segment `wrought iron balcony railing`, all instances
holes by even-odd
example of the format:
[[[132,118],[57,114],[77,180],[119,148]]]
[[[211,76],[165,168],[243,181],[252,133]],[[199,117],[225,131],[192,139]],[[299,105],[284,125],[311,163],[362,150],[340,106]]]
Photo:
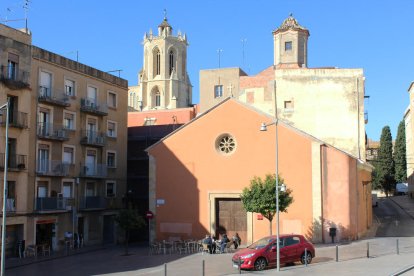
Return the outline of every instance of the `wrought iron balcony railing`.
[[[8,86],[13,88],[18,89],[26,87],[29,87],[30,75],[30,73],[26,71],[22,70],[21,70],[16,66],[11,66],[1,65],[0,72],[0,80]]]
[[[28,128],[28,115],[27,113],[15,111],[11,110],[9,114],[9,125],[10,127],[23,128]],[[5,126],[6,124],[6,111],[7,110],[4,109],[0,110],[0,125]]]
[[[97,115],[105,116],[108,115],[108,110],[107,105],[100,103],[95,99],[91,98],[81,98],[81,111]]]
[[[73,202],[73,198],[53,197],[39,197],[37,198],[36,199],[36,210],[39,211],[46,211],[63,210],[61,211],[67,210],[71,210],[71,207],[72,208],[70,203]]]
[[[48,123],[38,123],[37,128],[37,134],[39,138],[49,139],[56,140],[64,141],[69,139],[69,134],[67,130],[61,125]]]
[[[79,209],[103,209],[107,208],[107,199],[101,196],[87,196],[80,199]]]
[[[106,138],[105,133],[87,130],[82,130],[81,133],[81,139],[80,143],[84,145],[95,146],[102,147],[106,145]]]
[[[81,166],[80,177],[91,178],[103,178],[107,177],[107,165],[105,164],[81,164]]]
[[[37,167],[36,172],[38,175],[51,176],[58,176],[62,177],[65,176],[69,176],[69,171],[71,164],[66,163],[58,160],[38,159],[37,162]]]
[[[8,157],[8,163],[7,163],[9,171],[10,170],[23,170],[27,169],[27,156],[25,155],[13,154],[9,154]],[[0,170],[4,170],[4,153],[0,153]]]
[[[70,106],[69,97],[64,93],[60,91],[54,90],[56,91],[52,91],[52,89],[48,87],[41,86],[39,87],[39,91],[38,98],[39,102],[42,102],[50,104],[59,106],[66,107]]]

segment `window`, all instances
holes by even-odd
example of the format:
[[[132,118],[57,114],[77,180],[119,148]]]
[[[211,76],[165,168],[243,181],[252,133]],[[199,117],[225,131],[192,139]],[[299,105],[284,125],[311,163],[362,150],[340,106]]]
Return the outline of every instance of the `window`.
[[[158,107],[161,105],[160,101],[161,101],[160,97],[160,93],[158,90],[155,95],[155,106]]]
[[[15,183],[16,185],[15,181],[7,181],[7,199],[15,199],[16,195],[15,190]]]
[[[155,49],[154,54],[154,77],[158,75],[160,75],[160,70],[161,60],[160,53],[159,49]]]
[[[65,94],[68,96],[75,96],[75,85],[74,81],[70,80],[67,80],[66,78],[65,83]]]
[[[113,138],[117,137],[117,126],[116,122],[114,122],[108,121],[107,124],[107,136],[109,137],[113,137]]]
[[[215,85],[214,90],[214,97],[217,98],[222,97],[223,95],[223,85]]]
[[[63,124],[65,129],[70,130],[74,130],[75,128],[75,124],[74,120],[75,118],[75,114],[66,112],[64,112],[64,119]]]
[[[37,197],[40,198],[44,198],[48,196],[48,184],[47,182],[41,181],[42,182],[38,182],[37,193]]]
[[[72,182],[63,182],[62,191],[63,197],[66,198],[72,198]]]
[[[95,196],[95,183],[93,182],[87,182],[86,185],[85,195],[86,197],[90,197]]]
[[[289,41],[285,42],[285,51],[291,51],[292,49],[292,41]]]
[[[116,108],[117,106],[117,94],[116,94],[112,92],[108,92],[108,94],[107,103],[108,107]]]
[[[115,197],[116,193],[116,183],[114,182],[107,182],[106,185],[106,197]]]
[[[44,173],[48,171],[49,165],[49,146],[45,144],[39,144],[38,149],[38,161],[37,168],[38,172]]]
[[[12,80],[17,80],[18,75],[18,71],[19,57],[18,55],[11,53],[9,53],[8,56],[8,62],[7,73],[7,77]]]
[[[107,167],[110,168],[116,168],[116,153],[114,152],[107,152]]]
[[[230,154],[234,152],[236,147],[236,141],[233,136],[232,136],[228,134],[222,134],[216,141],[216,148],[219,153],[226,155]]]
[[[155,125],[156,121],[156,118],[150,118],[146,117],[144,120],[144,126]]]
[[[169,53],[169,74],[171,77],[172,72],[174,68],[174,52],[171,50]]]
[[[73,147],[69,147],[65,146],[63,152],[63,162],[66,164],[74,164],[74,149]]]
[[[40,88],[39,92],[41,97],[50,97],[51,95],[52,77],[53,76],[49,73],[42,71],[40,73]]]
[[[284,101],[284,108],[286,111],[293,110],[293,101]]]

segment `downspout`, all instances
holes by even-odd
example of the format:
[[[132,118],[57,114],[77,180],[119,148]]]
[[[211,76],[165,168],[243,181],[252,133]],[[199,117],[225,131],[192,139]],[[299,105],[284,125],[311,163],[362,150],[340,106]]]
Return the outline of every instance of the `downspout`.
[[[324,169],[324,165],[326,160],[325,155],[325,144],[321,144],[320,147],[320,165],[321,185],[321,220],[320,218],[321,224],[321,233],[322,241],[323,245],[325,243],[324,226],[324,186],[326,182],[326,169]]]
[[[358,159],[361,159],[361,154],[360,149],[361,151],[360,144],[360,98],[359,83],[359,79],[357,76],[356,80],[356,84],[357,100],[357,133],[358,137],[357,139],[358,143],[357,148],[358,146]]]

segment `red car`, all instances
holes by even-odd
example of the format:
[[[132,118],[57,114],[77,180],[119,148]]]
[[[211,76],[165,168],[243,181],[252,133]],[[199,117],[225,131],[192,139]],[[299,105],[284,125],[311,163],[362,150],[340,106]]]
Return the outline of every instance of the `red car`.
[[[241,269],[249,269],[262,270],[269,266],[276,266],[277,261],[276,260],[277,251],[276,236],[268,236],[257,241],[246,248],[239,250],[232,258],[232,262],[234,267],[238,268],[240,258]],[[289,234],[287,235],[280,235],[280,264],[290,263],[300,261],[304,264],[306,259],[309,264],[315,256],[315,250],[313,244],[306,240],[302,235]],[[307,256],[305,256],[305,247],[307,250]]]

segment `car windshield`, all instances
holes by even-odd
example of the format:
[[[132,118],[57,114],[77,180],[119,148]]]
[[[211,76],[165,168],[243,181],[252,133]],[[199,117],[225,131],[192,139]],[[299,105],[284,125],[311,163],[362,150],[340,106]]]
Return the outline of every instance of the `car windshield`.
[[[259,240],[247,247],[247,248],[252,249],[259,249],[263,248],[276,239],[273,238],[267,237]]]

